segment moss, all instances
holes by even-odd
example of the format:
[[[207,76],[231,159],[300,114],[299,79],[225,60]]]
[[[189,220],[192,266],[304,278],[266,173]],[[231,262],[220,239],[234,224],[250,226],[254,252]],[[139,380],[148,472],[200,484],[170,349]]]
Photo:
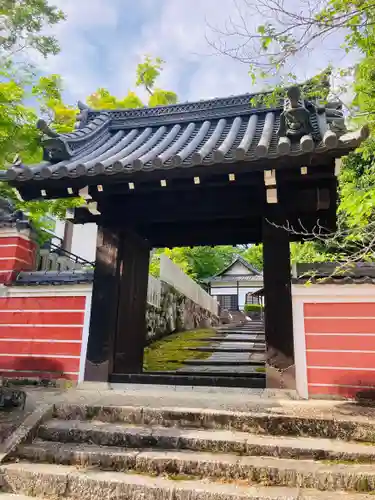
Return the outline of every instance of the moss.
[[[186,348],[201,347],[207,347],[213,344],[201,339],[216,336],[216,331],[209,329],[200,329],[184,332],[176,333],[155,342],[145,348],[144,355],[144,371],[160,371],[175,370],[184,366],[186,360],[192,360],[205,359],[211,356],[211,352],[190,351]]]
[[[371,458],[367,458],[363,457],[363,459],[352,459],[354,460],[346,459],[331,459],[321,460],[322,463],[330,465],[347,465],[360,464],[364,464],[373,463],[373,461]]]
[[[168,474],[167,478],[173,481],[183,481],[196,480],[197,478],[197,476],[190,475],[184,474]]]

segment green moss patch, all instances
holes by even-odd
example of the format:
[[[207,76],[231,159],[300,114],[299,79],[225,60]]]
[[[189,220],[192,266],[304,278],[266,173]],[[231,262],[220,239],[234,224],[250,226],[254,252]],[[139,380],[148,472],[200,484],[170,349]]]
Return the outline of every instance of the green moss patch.
[[[161,371],[176,370],[183,367],[186,360],[192,360],[205,359],[211,356],[212,352],[204,352],[190,351],[186,348],[206,347],[211,346],[215,343],[202,340],[202,339],[216,336],[216,332],[211,329],[201,329],[173,334],[153,343],[149,346],[145,348],[144,355],[144,371]]]

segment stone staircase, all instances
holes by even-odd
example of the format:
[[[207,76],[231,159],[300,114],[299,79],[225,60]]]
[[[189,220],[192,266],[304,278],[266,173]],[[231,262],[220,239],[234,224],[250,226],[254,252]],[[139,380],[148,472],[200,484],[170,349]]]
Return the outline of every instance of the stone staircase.
[[[19,446],[7,463],[0,465],[1,483],[0,500],[36,497],[53,500],[141,499],[164,500],[225,500],[246,499],[291,500],[296,499],[323,500],[369,500],[375,498],[375,420],[369,421],[365,416],[339,419],[260,412],[245,413],[220,410],[208,410],[107,406],[65,405],[55,407],[53,418],[41,424],[33,441]]]
[[[207,346],[195,347],[186,349],[202,352],[208,352],[212,354],[204,359],[186,360],[185,365],[180,371],[187,373],[191,372],[233,374],[251,375],[264,374],[265,366],[265,344],[264,323],[261,321],[250,321],[241,323],[234,323],[216,328],[217,334],[200,340],[208,343]]]

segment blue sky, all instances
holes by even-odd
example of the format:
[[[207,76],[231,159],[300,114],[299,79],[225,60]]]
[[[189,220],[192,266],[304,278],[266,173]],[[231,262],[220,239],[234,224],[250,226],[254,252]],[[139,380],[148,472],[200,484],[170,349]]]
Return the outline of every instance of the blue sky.
[[[165,69],[158,83],[159,87],[175,91],[182,102],[236,94],[253,90],[246,65],[214,52],[207,42],[206,36],[213,36],[208,24],[220,27],[236,12],[234,0],[50,0],[67,13],[67,21],[53,28],[62,48],[60,55],[37,61],[43,71],[47,73],[57,72],[64,77],[67,101],[73,103],[79,99],[83,100],[99,87],[105,87],[120,98],[130,90],[135,90],[135,69],[144,54],[162,57],[166,62]],[[330,62],[337,60],[338,52],[329,50],[329,45],[326,41],[324,46],[318,46],[315,52],[308,57],[301,57],[297,63],[297,75],[302,80],[322,69]],[[255,27],[262,20],[249,17],[249,27]],[[245,0],[237,0],[237,4]]]

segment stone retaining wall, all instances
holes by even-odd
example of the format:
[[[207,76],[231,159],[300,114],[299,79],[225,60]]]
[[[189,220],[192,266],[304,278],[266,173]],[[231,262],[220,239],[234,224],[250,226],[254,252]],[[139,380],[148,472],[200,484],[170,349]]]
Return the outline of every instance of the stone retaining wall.
[[[149,304],[147,305],[147,323],[148,329],[147,342],[150,343],[177,331],[181,331],[190,330],[198,328],[207,328],[219,325],[219,318],[207,310],[198,305],[175,289],[169,284],[162,282],[162,290],[161,305],[159,309]]]

